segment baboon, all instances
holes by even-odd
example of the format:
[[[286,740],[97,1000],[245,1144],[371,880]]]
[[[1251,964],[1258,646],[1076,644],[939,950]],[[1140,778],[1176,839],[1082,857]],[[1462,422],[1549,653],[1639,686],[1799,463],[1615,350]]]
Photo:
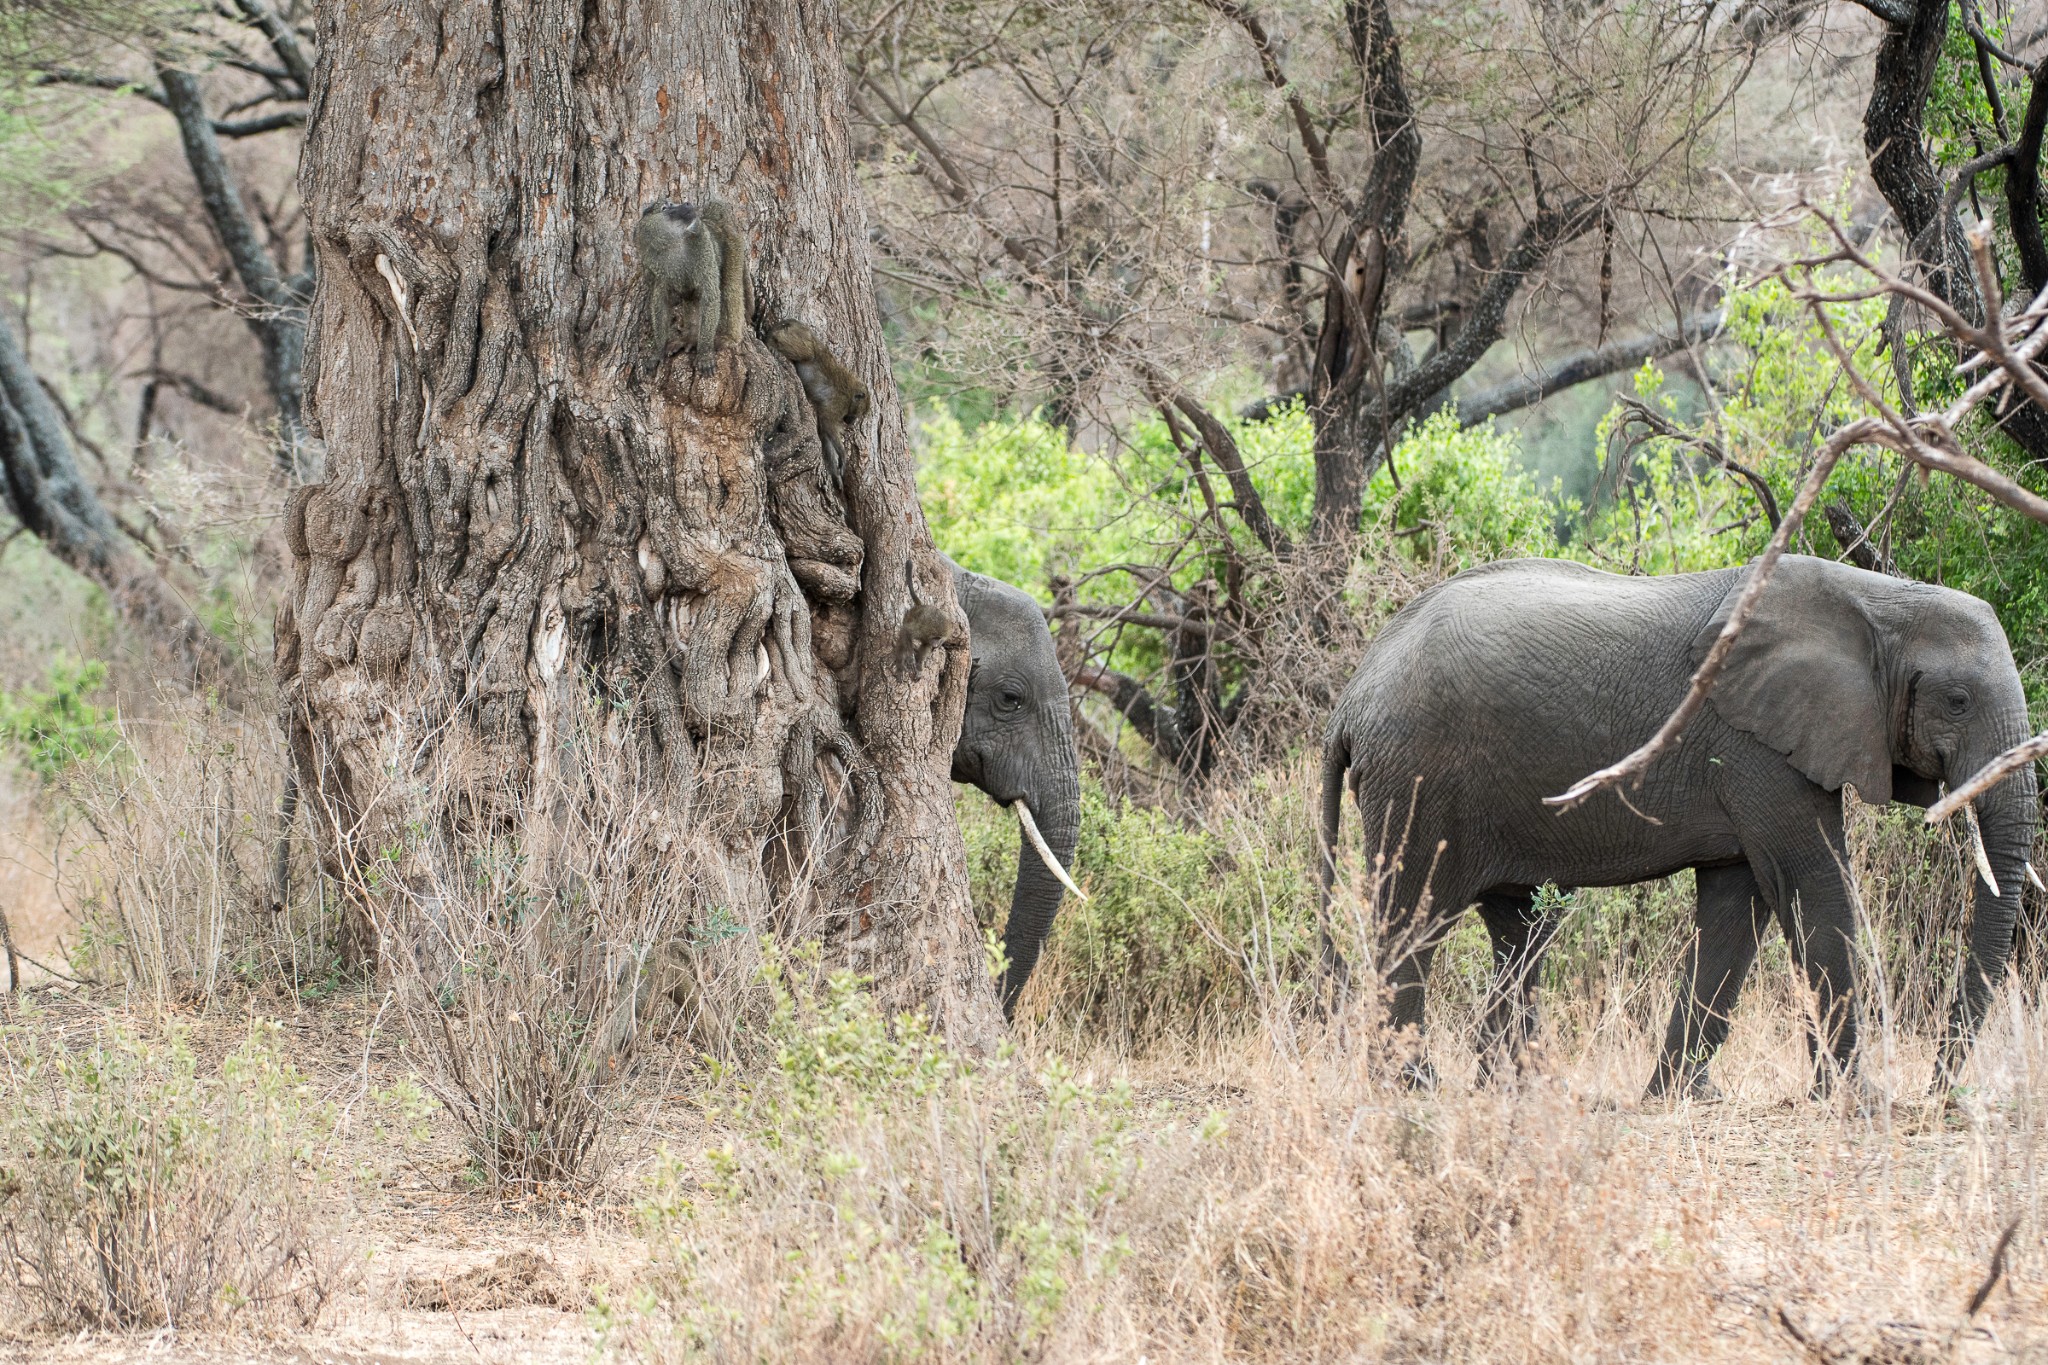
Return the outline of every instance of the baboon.
[[[714,372],[718,343],[737,344],[749,310],[744,242],[734,212],[721,201],[707,198],[697,201],[660,201],[646,206],[635,232],[635,245],[648,289],[656,367],[667,361],[671,310],[677,302],[689,302],[695,308],[695,370],[702,376]]]
[[[818,431],[830,475],[836,486],[843,478],[845,428],[847,423],[862,420],[870,409],[869,388],[832,354],[812,328],[797,320],[785,320],[774,325],[766,335],[770,345],[793,363],[806,394],[814,406]]]

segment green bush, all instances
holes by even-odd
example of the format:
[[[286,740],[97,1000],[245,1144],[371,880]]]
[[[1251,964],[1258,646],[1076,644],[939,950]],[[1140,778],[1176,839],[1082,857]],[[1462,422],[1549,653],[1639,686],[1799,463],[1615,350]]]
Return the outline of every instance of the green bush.
[[[1254,1023],[1274,986],[1289,991],[1315,959],[1313,825],[1304,787],[1290,770],[1254,777],[1197,823],[1133,802],[1112,800],[1091,782],[1085,783],[1080,838],[1073,871],[1090,899],[1065,898],[1023,1007],[1061,1027],[1133,1044],[1195,1032],[1234,1032]],[[956,803],[969,852],[970,886],[979,922],[986,931],[1003,925],[1014,880],[1017,839],[1015,821],[976,792],[963,789]]]
[[[280,1056],[278,1027],[259,1024],[216,1071],[203,1070],[182,1031],[146,1042],[110,1026],[75,1051],[27,1022],[0,1033],[9,1074],[0,1124],[8,1168],[1,1174],[0,1275],[30,1316],[54,1326],[191,1328],[246,1313],[309,1325],[333,1289],[339,1258],[318,1224],[311,1201],[318,1166],[314,1141],[330,1124],[328,1108],[309,1099],[304,1078]]]
[[[96,660],[81,662],[59,658],[50,664],[44,690],[21,693],[0,692],[0,738],[11,744],[26,767],[45,782],[52,782],[77,763],[105,758],[120,743],[112,712],[91,700],[107,683],[107,666]]]
[[[1431,415],[1397,445],[1392,462],[1378,470],[1367,493],[1367,517],[1400,532],[1416,558],[1441,559],[1453,570],[1508,557],[1556,555],[1560,551],[1554,528],[1559,517],[1576,513],[1576,506],[1543,489],[1522,464],[1517,437],[1488,422],[1463,427],[1451,411]]]
[[[1052,1059],[1033,1075],[1013,1053],[977,1060],[954,1051],[919,1016],[884,1018],[858,978],[841,971],[814,985],[815,954],[800,958],[793,974],[771,954],[767,979],[775,1000],[764,1064],[748,1068],[746,1084],[724,1074],[712,1118],[729,1140],[696,1157],[665,1155],[641,1212],[655,1267],[631,1298],[601,1308],[607,1336],[638,1359],[1016,1359],[1039,1343],[1115,1269],[1125,1250],[1106,1222],[1135,1172],[1130,1096],[1122,1086],[1098,1087]]]

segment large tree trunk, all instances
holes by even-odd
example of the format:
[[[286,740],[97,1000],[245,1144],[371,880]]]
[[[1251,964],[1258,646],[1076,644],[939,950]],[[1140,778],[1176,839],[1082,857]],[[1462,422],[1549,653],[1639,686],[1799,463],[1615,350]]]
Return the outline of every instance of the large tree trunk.
[[[458,818],[405,792],[423,746],[459,745],[464,762],[539,789],[559,735],[596,701],[661,777],[660,798],[724,850],[719,909],[763,933],[797,902],[824,916],[830,958],[872,973],[885,1004],[926,1009],[959,1041],[985,1045],[1002,1025],[970,914],[948,773],[970,662],[950,576],[924,525],[874,300],[864,207],[851,171],[834,6],[799,0],[506,0],[499,4],[371,2],[321,7],[318,69],[301,179],[320,261],[306,369],[308,421],[325,445],[329,481],[296,494],[287,519],[295,572],[278,625],[278,663],[297,768],[334,869],[402,845],[406,820]],[[733,204],[748,237],[755,324],[699,378],[687,349],[650,373],[649,321],[631,241],[643,203],[706,194]],[[790,366],[758,340],[757,327],[782,316],[808,321],[877,396],[848,453],[844,495],[827,485],[811,410]],[[917,596],[955,616],[954,639],[910,673],[891,648],[915,579]],[[517,823],[517,806],[485,813],[498,833]]]

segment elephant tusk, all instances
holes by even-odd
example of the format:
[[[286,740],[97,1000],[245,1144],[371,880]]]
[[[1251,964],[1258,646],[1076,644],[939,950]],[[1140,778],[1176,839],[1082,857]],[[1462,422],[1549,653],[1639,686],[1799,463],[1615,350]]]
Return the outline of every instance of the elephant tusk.
[[[1072,879],[1057,857],[1053,854],[1039,830],[1028,805],[1023,799],[1012,802],[1012,809],[1016,814],[1026,838],[1042,860],[1064,886],[1082,901],[1088,901],[1088,897]]]
[[[1973,856],[1978,872],[1994,897],[2000,897],[2002,893],[1993,872],[1983,840],[1973,803],[1965,803],[1962,808]]]
[[[2025,863],[2025,868],[2028,878],[2039,890],[2048,891],[2048,885],[2044,883],[2029,861]]]

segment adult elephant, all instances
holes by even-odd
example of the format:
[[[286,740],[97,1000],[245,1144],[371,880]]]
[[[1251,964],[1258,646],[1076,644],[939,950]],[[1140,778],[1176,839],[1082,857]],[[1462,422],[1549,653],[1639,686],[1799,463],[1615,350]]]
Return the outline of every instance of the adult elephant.
[[[1021,828],[1016,880],[1003,945],[1008,963],[1000,991],[1006,1017],[1014,1013],[1016,1001],[1033,970],[1070,879],[1066,871],[1076,845],[1079,823],[1078,763],[1067,685],[1041,608],[1031,597],[1006,583],[952,565],[957,596],[969,620],[972,662],[961,734],[952,758],[952,780],[975,786],[1017,815]]]
[[[1512,560],[1465,572],[1426,592],[1394,617],[1369,649],[1328,725],[1323,775],[1324,913],[1347,770],[1371,840],[1382,846],[1394,1024],[1421,1027],[1424,977],[1434,948],[1466,906],[1477,900],[1494,946],[1496,975],[1484,1046],[1515,1053],[1534,1021],[1533,978],[1547,935],[1531,904],[1537,885],[1620,885],[1696,869],[1698,929],[1649,1093],[1715,1094],[1706,1071],[1772,914],[1816,995],[1817,1027],[1808,1031],[1820,1089],[1851,1063],[1856,1041],[1853,964],[1856,896],[1846,876],[1841,789],[1850,784],[1865,802],[1926,804],[2028,734],[2025,700],[2005,636],[1989,605],[1965,594],[1804,556],[1784,556],[1705,705],[1676,747],[1653,762],[1642,784],[1560,812],[1541,802],[1644,742],[1681,701],[1692,673],[1729,616],[1747,570],[1626,578],[1565,561]],[[2031,768],[1981,796],[1970,827],[1979,868],[1963,983],[1939,1052],[1937,1086],[1952,1082],[2007,964],[2037,811]],[[1340,970],[1324,920],[1326,962]]]

